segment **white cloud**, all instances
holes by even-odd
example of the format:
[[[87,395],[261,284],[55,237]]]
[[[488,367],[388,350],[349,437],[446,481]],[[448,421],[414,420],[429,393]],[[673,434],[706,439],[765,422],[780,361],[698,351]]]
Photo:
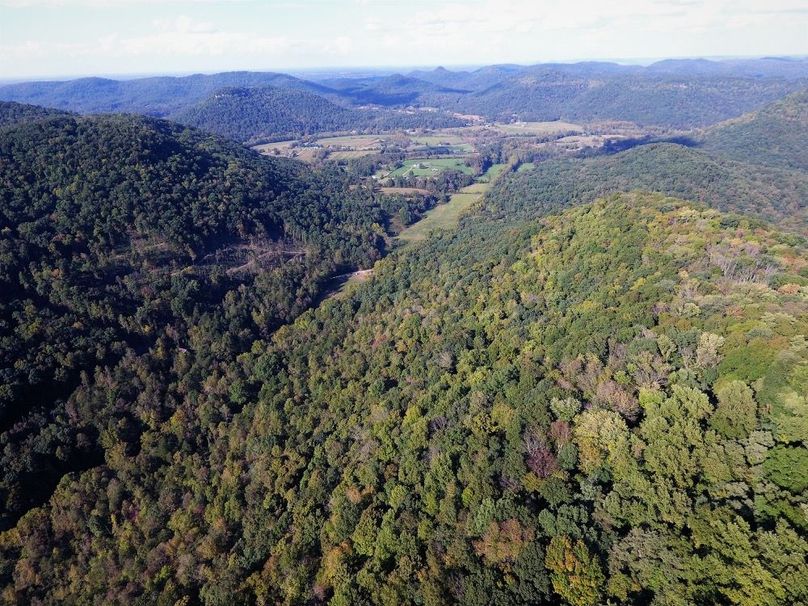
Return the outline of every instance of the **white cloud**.
[[[251,55],[270,55],[283,53],[292,47],[292,43],[284,36],[265,36],[250,32],[218,31],[211,23],[198,21],[188,16],[181,16],[170,20],[159,19],[154,21],[154,31],[146,34],[125,36],[115,33],[105,35],[95,40],[76,43],[44,43],[28,41],[18,45],[0,46],[0,52],[5,56],[25,57],[34,55],[41,56],[46,55],[77,58],[95,56],[127,58],[150,56],[159,57],[196,56],[221,56],[230,54]]]
[[[28,73],[73,69],[77,65],[86,73],[105,65],[104,70],[154,71],[155,64],[164,70],[201,70],[249,68],[282,68],[346,65],[388,65],[475,64],[592,58],[684,56],[688,55],[795,54],[808,52],[804,33],[808,27],[805,0],[733,0],[622,0],[618,3],[593,0],[409,0],[405,7],[399,0],[189,0],[0,0],[0,31],[3,27],[3,7],[18,6],[38,7],[44,16],[52,5],[106,7],[104,31],[84,23],[75,35],[67,22],[57,35],[43,33],[45,29],[7,26],[0,47],[0,74],[19,73],[28,60]],[[146,9],[116,12],[113,8],[138,5]],[[17,22],[28,27],[28,15]],[[66,21],[71,11],[63,10]],[[123,14],[134,16],[131,23]]]
[[[176,4],[206,4],[227,3],[248,1],[250,0],[0,0],[0,8],[25,8],[48,7],[63,7],[70,8],[74,7],[111,8],[116,8],[128,5],[153,5]]]

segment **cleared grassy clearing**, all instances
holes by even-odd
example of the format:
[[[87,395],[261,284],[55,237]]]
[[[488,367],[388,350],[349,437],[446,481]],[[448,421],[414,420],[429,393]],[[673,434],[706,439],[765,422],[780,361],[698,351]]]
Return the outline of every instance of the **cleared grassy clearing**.
[[[429,211],[422,220],[406,228],[397,238],[406,245],[425,240],[431,232],[439,230],[451,230],[457,227],[462,216],[482,199],[483,195],[490,189],[494,181],[508,168],[509,164],[494,164],[473,184],[463,188],[451,196],[450,200],[445,204],[440,205]]]
[[[508,124],[496,124],[495,128],[507,135],[531,135],[535,136],[542,135],[549,135],[574,132],[583,132],[583,128],[577,124],[561,121],[553,121],[551,122],[519,122]]]
[[[500,176],[503,171],[507,168],[508,164],[501,163],[503,164],[494,164],[488,168],[488,170],[478,179],[479,183],[490,183]]]
[[[287,140],[285,141],[281,141],[258,145],[257,145],[252,148],[261,153],[266,154],[272,153],[276,149],[281,152],[285,152],[289,150],[292,144],[296,142],[295,140]]]
[[[381,143],[389,137],[381,135],[348,135],[342,136],[328,137],[317,140],[318,144],[328,147],[342,147],[363,148],[374,147],[378,148]]]
[[[331,151],[328,156],[329,159],[333,160],[354,159],[377,153],[377,150],[368,149],[370,150],[345,150]]]
[[[534,169],[535,167],[535,163],[529,162],[525,162],[527,163],[523,163],[518,167],[517,172],[523,172]]]
[[[490,184],[486,182],[479,182],[463,188],[462,192],[472,193],[476,193],[481,194],[486,192],[490,188]]]
[[[456,146],[466,144],[463,138],[457,135],[449,134],[436,134],[434,135],[422,135],[409,138],[412,142],[418,145],[423,145],[436,146],[445,145]]]
[[[417,158],[404,161],[402,166],[389,173],[389,176],[431,176],[447,170],[456,170],[468,174],[473,174],[473,169],[465,164],[465,160],[461,158]]]
[[[397,238],[405,243],[419,242],[427,238],[432,231],[441,230],[451,230],[456,228],[462,215],[479,202],[484,194],[490,187],[490,183],[476,183],[470,186],[463,188],[451,196],[450,200],[445,204],[440,205],[431,210],[422,220],[408,227]]]

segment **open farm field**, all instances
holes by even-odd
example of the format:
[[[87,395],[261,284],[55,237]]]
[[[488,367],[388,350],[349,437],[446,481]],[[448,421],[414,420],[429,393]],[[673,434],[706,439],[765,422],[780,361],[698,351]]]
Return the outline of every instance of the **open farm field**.
[[[577,124],[561,121],[552,121],[548,122],[518,122],[506,124],[498,123],[494,127],[505,135],[526,136],[543,136],[574,132],[583,132],[583,127]]]
[[[438,174],[446,170],[457,170],[469,174],[473,174],[473,169],[465,163],[464,158],[417,158],[406,160],[402,166],[392,171],[388,176],[430,176]]]
[[[317,140],[317,143],[325,147],[350,147],[355,149],[364,148],[378,148],[382,142],[389,138],[389,135],[346,135],[342,136],[326,137]]]

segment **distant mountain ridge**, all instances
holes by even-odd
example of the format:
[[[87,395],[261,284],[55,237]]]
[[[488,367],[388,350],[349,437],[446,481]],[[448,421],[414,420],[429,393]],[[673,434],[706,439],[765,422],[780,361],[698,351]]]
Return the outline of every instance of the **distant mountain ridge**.
[[[329,94],[329,89],[321,85],[281,73],[236,71],[207,75],[199,74],[181,77],[162,76],[127,80],[118,80],[103,78],[83,78],[74,80],[19,83],[0,87],[0,99],[34,104],[86,113],[131,112],[163,117],[202,100],[223,88],[237,86],[270,86],[308,91],[320,94]]]
[[[131,112],[163,117],[183,112],[227,87],[252,88],[270,87],[305,91],[342,106],[372,105],[388,107],[434,107],[450,112],[481,114],[491,120],[543,120],[559,118],[586,120],[609,118],[677,128],[703,127],[746,113],[808,86],[808,59],[765,58],[752,60],[665,60],[645,67],[605,62],[555,63],[531,65],[494,65],[468,71],[454,71],[443,68],[380,76],[344,77],[325,77],[312,81],[272,72],[230,72],[180,77],[156,77],[127,80],[88,78],[58,82],[30,82],[0,86],[0,99],[35,104],[83,113]]]

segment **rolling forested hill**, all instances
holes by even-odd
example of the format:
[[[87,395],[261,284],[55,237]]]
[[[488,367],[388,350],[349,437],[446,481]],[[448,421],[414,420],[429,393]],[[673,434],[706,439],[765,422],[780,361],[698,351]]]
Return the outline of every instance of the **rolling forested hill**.
[[[808,314],[805,240],[662,195],[619,194],[554,216],[466,222],[458,234],[439,238],[381,263],[373,280],[347,298],[330,300],[197,385],[184,379],[170,384],[162,396],[176,403],[173,413],[150,421],[135,448],[121,430],[107,435],[105,463],[62,481],[47,506],[30,511],[2,538],[8,599],[67,598],[96,595],[107,601],[173,601],[184,596],[207,603],[393,603],[531,604],[666,603],[794,604],[808,599],[804,575],[806,463],[805,373]],[[154,388],[153,377],[122,369],[84,386],[76,402],[126,401]]]
[[[477,160],[490,165],[459,224],[406,244],[393,238],[403,225],[417,219],[437,201],[428,191],[375,184],[382,154],[310,166],[288,159],[267,157],[197,128],[137,115],[86,116],[0,102],[0,603],[272,604],[663,605],[789,606],[808,603],[808,177],[803,158],[804,96],[799,93],[735,121],[706,129],[694,146],[651,142],[612,154],[617,144],[522,166],[490,132]],[[404,110],[395,104],[428,104],[449,111],[507,112],[579,111],[670,126],[706,124],[748,111],[800,87],[801,67],[771,59],[723,68],[675,62],[644,68],[595,63],[432,72],[311,85],[285,76],[241,74],[221,88],[215,76],[155,80],[156,88],[88,81],[86,102],[155,108],[236,140],[349,128],[361,113],[363,127],[382,129],[427,115],[444,120],[447,112]],[[351,106],[376,93],[400,100],[380,109]],[[334,280],[371,267],[342,291],[334,292]],[[111,88],[109,97],[89,92],[95,85]]]
[[[132,116],[79,117],[63,116],[24,124],[0,133],[0,290],[0,437],[1,441],[0,524],[4,529],[48,495],[63,474],[102,462],[107,436],[121,435],[133,449],[146,426],[172,414],[173,402],[162,394],[169,382],[163,373],[181,367],[184,378],[209,375],[221,360],[229,360],[315,302],[330,275],[373,263],[387,246],[384,226],[404,202],[384,201],[337,172],[314,173],[296,161],[267,159],[237,145],[170,123]],[[138,394],[136,401],[85,402],[78,394],[120,366],[150,375],[160,386]]]
[[[84,113],[131,112],[157,116],[166,116],[203,100],[222,88],[231,87],[273,87],[321,93],[328,93],[328,88],[284,74],[265,72],[247,72],[241,71],[207,75],[199,74],[182,77],[167,76],[124,80],[117,80],[106,78],[83,78],[74,80],[31,82],[11,84],[0,87],[0,99],[40,105]]]
[[[758,111],[716,126],[706,131],[704,138],[704,147],[709,150],[718,152],[730,158],[751,163],[808,171],[808,146],[805,141],[808,136],[808,90],[803,90]]]
[[[298,136],[320,132],[346,129],[354,120],[359,121],[354,111],[337,105],[320,96],[300,90],[286,90],[274,88],[246,89],[242,87],[220,90],[204,101],[173,116],[177,121],[241,141],[283,135]]]
[[[34,105],[23,104],[14,102],[6,102],[0,101],[0,128],[5,127],[9,127],[54,116],[63,115],[66,113],[60,111],[46,108]]]
[[[800,88],[795,82],[775,79],[761,80],[721,77],[673,76],[642,74],[583,74],[553,69],[532,70],[504,76],[484,89],[460,94],[439,94],[425,93],[419,98],[423,104],[454,109],[462,113],[479,114],[491,119],[508,120],[517,115],[521,120],[543,120],[566,119],[579,120],[618,119],[643,124],[685,129],[712,124],[758,108]]]
[[[803,234],[808,234],[808,174],[802,171],[781,169],[733,161],[692,148],[670,143],[657,143],[635,147],[620,153],[578,160],[554,160],[538,164],[534,170],[518,173],[499,183],[492,195],[503,215],[532,213],[534,208],[560,208],[570,204],[588,202],[608,193],[638,189],[657,191],[687,199],[701,201],[724,211],[737,212],[774,222]]]
[[[219,91],[207,100],[173,116],[177,121],[241,141],[257,141],[280,136],[295,137],[327,131],[363,130],[407,128],[441,128],[465,125],[464,121],[439,112],[402,113],[391,110],[364,110],[342,107],[321,96],[306,91],[274,88],[232,88]]]

